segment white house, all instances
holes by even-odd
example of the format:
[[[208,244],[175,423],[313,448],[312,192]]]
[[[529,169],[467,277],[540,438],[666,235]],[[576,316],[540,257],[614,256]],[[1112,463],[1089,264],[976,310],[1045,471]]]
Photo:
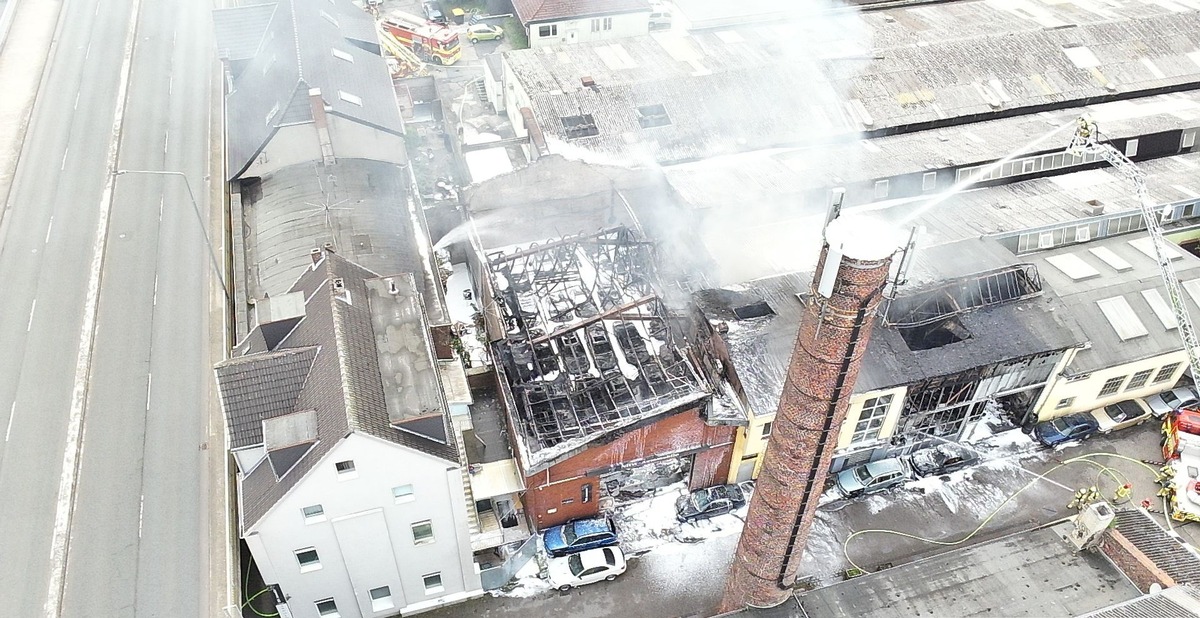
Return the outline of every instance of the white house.
[[[526,31],[530,47],[538,47],[596,41],[642,35],[649,33],[652,9],[648,0],[513,0],[513,5],[519,20]]]
[[[229,428],[229,447],[238,462],[240,531],[266,584],[297,618],[364,617],[404,615],[482,595],[480,576],[473,560],[463,473],[418,288],[411,275],[381,277],[329,251],[313,250],[313,262],[288,293],[258,302],[256,325],[230,359],[215,366],[220,393]]]

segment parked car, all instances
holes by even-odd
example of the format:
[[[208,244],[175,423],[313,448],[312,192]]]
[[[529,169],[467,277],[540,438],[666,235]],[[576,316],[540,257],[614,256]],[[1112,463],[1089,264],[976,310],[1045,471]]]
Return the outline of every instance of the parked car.
[[[908,457],[908,463],[910,468],[916,476],[929,476],[946,474],[974,464],[979,460],[978,454],[973,450],[963,446],[955,444],[943,443],[931,448],[922,449],[914,452]]]
[[[1131,399],[1118,402],[1090,412],[1097,422],[1100,433],[1107,433],[1139,424],[1151,417],[1152,411],[1146,403],[1138,399]]]
[[[714,517],[731,511],[744,505],[746,501],[742,489],[736,485],[720,485],[694,491],[689,494],[681,496],[676,501],[676,516],[678,521],[683,522]]]
[[[1066,442],[1087,439],[1099,431],[1099,425],[1092,415],[1084,413],[1078,413],[1067,415],[1035,425],[1033,433],[1035,439],[1045,445],[1052,447]]]
[[[429,1],[423,3],[423,10],[426,17],[429,21],[440,24],[445,25],[447,22],[446,18],[441,9],[436,2]]]
[[[649,28],[652,30],[669,29],[672,25],[672,14],[661,7],[652,7],[652,11],[649,17]]]
[[[898,458],[889,458],[863,464],[844,470],[835,476],[835,487],[842,496],[847,498],[869,493],[878,492],[902,483],[907,480],[908,472],[903,461]]]
[[[619,539],[614,522],[611,518],[602,517],[576,520],[562,525],[549,528],[543,532],[543,547],[551,557],[560,557],[590,549],[616,545]]]
[[[1163,418],[1170,412],[1186,407],[1200,405],[1200,395],[1194,386],[1183,386],[1151,396],[1145,398],[1145,402],[1150,408],[1155,418]]]
[[[552,586],[562,591],[603,580],[612,581],[626,570],[625,556],[619,547],[605,547],[585,551],[564,557],[550,559],[547,564],[548,578]]]
[[[479,41],[498,40],[503,38],[504,32],[502,27],[485,24],[476,24],[471,26],[467,30],[467,37],[473,44]]]

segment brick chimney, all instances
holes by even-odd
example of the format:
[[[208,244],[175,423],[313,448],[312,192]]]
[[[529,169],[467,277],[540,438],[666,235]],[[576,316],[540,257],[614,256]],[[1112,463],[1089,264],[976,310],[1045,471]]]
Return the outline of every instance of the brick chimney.
[[[718,612],[734,611],[747,606],[772,607],[786,601],[790,593],[845,415],[872,328],[893,255],[902,242],[890,228],[871,220],[851,221],[843,216],[830,222],[825,231],[825,240],[796,341],[768,446],[724,594]]]
[[[320,88],[311,88],[308,93],[310,102],[312,116],[317,130],[324,165],[332,165],[336,163],[335,155],[329,130],[328,117]]]

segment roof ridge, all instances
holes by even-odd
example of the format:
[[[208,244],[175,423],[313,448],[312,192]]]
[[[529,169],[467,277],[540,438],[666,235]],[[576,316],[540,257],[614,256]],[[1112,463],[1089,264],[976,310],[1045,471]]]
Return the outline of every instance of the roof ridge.
[[[313,350],[319,350],[320,345],[309,345],[291,348],[283,348],[270,351],[254,352],[226,359],[217,363],[216,367],[221,368],[244,364],[256,361],[269,360],[291,355],[298,355]]]
[[[296,12],[295,0],[287,0],[291,9],[292,33],[297,66],[297,70],[299,78],[299,82],[305,82],[304,75],[304,68],[303,64],[300,44],[299,29]]]

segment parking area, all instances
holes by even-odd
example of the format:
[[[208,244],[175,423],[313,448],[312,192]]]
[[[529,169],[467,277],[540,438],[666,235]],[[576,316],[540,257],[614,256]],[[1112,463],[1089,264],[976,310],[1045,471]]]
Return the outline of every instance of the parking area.
[[[853,563],[866,570],[901,564],[1058,520],[1076,512],[1068,506],[1076,490],[1094,486],[1111,501],[1121,479],[1134,485],[1126,503],[1135,504],[1148,499],[1161,510],[1152,466],[1144,466],[1139,461],[1159,459],[1159,431],[1154,422],[1053,449],[1036,446],[1029,436],[1015,430],[999,434],[977,444],[981,463],[943,477],[927,477],[881,493],[844,501],[831,491],[824,496],[801,565],[803,586],[824,586],[840,581]],[[493,618],[539,615],[584,618],[619,616],[708,616],[717,604],[738,539],[745,507],[696,525],[675,522],[673,502],[682,494],[682,486],[664,487],[657,495],[624,506],[615,516],[629,560],[628,571],[612,582],[602,582],[562,593],[533,578],[497,597],[487,596],[428,616],[475,616]],[[1200,527],[1173,525],[1188,543],[1197,543]],[[897,533],[945,543],[941,546]],[[1115,480],[1102,468],[1112,469]]]

